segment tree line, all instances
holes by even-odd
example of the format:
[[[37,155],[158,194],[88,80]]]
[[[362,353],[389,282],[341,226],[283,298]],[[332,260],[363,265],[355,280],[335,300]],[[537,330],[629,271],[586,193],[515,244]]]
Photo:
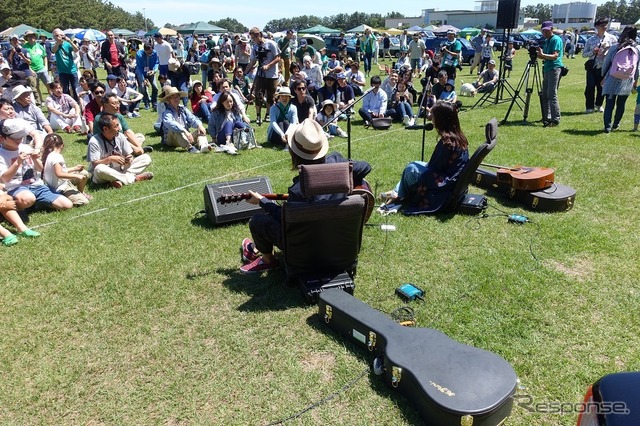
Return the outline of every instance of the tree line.
[[[376,13],[370,14],[359,12],[355,12],[351,14],[343,13],[326,17],[321,17],[304,15],[291,18],[283,18],[271,20],[264,27],[264,31],[276,32],[291,29],[296,31],[312,27],[318,25],[322,25],[333,29],[348,30],[362,24],[368,25],[374,28],[385,28],[385,19],[394,18],[404,18],[403,14],[396,12],[392,12],[388,13],[384,16]]]

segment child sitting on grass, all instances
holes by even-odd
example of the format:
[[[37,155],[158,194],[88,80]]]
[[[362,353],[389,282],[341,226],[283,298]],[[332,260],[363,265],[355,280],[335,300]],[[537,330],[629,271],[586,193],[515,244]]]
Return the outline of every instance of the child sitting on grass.
[[[42,155],[42,163],[44,164],[43,179],[52,191],[59,193],[71,200],[74,206],[81,206],[87,204],[94,197],[84,192],[85,186],[91,174],[85,170],[83,165],[77,165],[68,170],[61,152],[64,147],[64,142],[60,136],[54,133],[45,136]]]
[[[347,133],[342,130],[338,125],[337,113],[336,108],[336,104],[332,100],[328,99],[323,101],[321,105],[322,109],[316,116],[316,121],[323,127],[329,123],[328,128],[328,132],[330,136],[337,136],[345,138],[348,137]]]

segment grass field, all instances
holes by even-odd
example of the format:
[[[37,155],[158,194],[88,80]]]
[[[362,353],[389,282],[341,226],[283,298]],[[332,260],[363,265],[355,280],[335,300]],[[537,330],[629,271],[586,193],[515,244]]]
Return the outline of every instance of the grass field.
[[[89,188],[95,199],[90,205],[69,211],[32,214],[30,223],[43,237],[0,249],[0,424],[68,424],[263,425],[283,419],[343,388],[372,364],[369,354],[327,328],[317,316],[317,307],[305,305],[298,290],[285,287],[282,270],[259,276],[240,276],[238,246],[249,233],[246,223],[213,228],[197,212],[202,209],[204,184],[261,175],[268,176],[275,191],[285,191],[293,175],[287,154],[267,147],[234,157],[223,154],[195,155],[163,148],[153,131],[154,113],[143,111],[142,118],[128,120],[133,129],[145,133],[152,147],[154,180],[118,189]],[[563,118],[560,127],[542,128],[538,98],[533,96],[528,123],[522,123],[522,110],[514,108],[507,123],[499,127],[498,144],[486,161],[506,165],[546,166],[556,168],[556,181],[578,190],[573,210],[548,214],[527,211],[517,204],[491,196],[487,218],[452,215],[432,217],[372,216],[363,238],[355,296],[386,313],[402,305],[393,290],[406,281],[426,289],[425,302],[413,304],[419,326],[438,329],[455,340],[500,354],[512,364],[520,379],[517,395],[533,398],[534,403],[580,402],[588,384],[606,373],[640,369],[638,222],[635,206],[640,194],[640,138],[632,130],[635,94],[630,97],[620,130],[605,136],[601,114],[584,115],[584,59],[565,60],[570,69],[559,90]],[[338,396],[293,420],[291,424],[422,424],[414,407],[370,372]],[[387,132],[363,129],[358,116],[352,132],[352,157],[372,163],[370,181],[378,193],[392,188],[407,162],[420,158],[422,132],[405,130],[397,123]],[[484,124],[493,117],[504,118],[508,102],[462,112],[461,122],[474,150],[483,140]],[[508,425],[575,425],[576,413],[531,412],[515,404]],[[87,147],[83,139],[65,135],[67,165],[82,162]],[[510,82],[515,87],[528,58],[519,50]],[[526,214],[532,222],[523,226],[508,224],[503,212]],[[331,147],[347,155],[345,139],[332,139]],[[426,138],[427,159],[437,139],[432,131]],[[398,229],[384,234],[378,225],[388,222]],[[260,142],[266,140],[264,125],[255,129]],[[470,82],[467,67],[458,77]],[[467,108],[477,99],[461,98]]]

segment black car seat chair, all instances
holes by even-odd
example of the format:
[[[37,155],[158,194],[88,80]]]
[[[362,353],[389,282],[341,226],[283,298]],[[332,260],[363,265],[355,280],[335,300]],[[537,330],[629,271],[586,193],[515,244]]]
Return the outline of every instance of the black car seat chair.
[[[299,166],[299,174],[302,193],[305,198],[319,197],[319,200],[299,202],[291,201],[284,203],[282,218],[284,263],[288,283],[300,286],[306,300],[310,303],[317,301],[317,294],[327,288],[340,287],[353,294],[358,255],[360,250],[366,211],[365,198],[361,195],[352,193],[353,189],[352,164],[347,162],[339,163]]]

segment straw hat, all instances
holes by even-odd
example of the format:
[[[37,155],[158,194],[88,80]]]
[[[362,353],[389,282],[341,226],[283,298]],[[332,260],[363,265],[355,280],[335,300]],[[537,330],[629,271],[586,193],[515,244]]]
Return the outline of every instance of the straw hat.
[[[186,97],[188,96],[186,92],[178,90],[178,89],[172,86],[164,88],[164,96],[159,97],[158,99],[162,102],[166,102],[168,98],[178,93],[180,97]]]
[[[286,132],[289,149],[301,158],[308,160],[316,160],[325,156],[329,147],[328,140],[321,126],[313,119],[307,118],[300,124],[290,126]]]

